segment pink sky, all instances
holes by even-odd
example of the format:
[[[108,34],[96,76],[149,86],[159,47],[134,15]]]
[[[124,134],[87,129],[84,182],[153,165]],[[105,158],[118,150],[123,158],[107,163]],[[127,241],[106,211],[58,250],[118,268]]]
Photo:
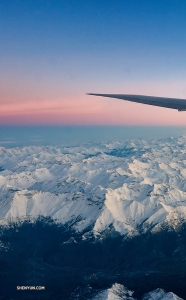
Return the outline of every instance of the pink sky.
[[[72,93],[69,86],[61,92],[52,90],[44,92],[36,90],[32,91],[14,87],[11,89],[1,88],[1,101],[0,124],[11,124],[56,125],[144,125],[186,125],[186,112],[179,112],[176,110],[161,108],[114,99],[89,96],[84,93],[89,92],[98,92],[96,89],[89,84],[89,87],[86,91],[84,87]],[[122,88],[121,84],[109,85],[109,89],[103,86],[102,91],[99,86],[99,92],[113,93],[120,93],[141,94],[184,98],[186,93],[185,84],[184,82],[151,83],[147,84],[141,83],[128,84]]]
[[[162,1],[154,1],[155,5],[145,3],[150,1],[130,1],[110,1],[109,6],[107,1],[91,1],[91,6],[84,1],[44,1],[47,5],[42,5],[41,1],[24,1],[24,5],[19,1],[2,1],[0,12],[2,29],[0,35],[1,39],[0,56],[1,63],[0,78],[0,124],[60,125],[157,125],[186,125],[186,112],[179,113],[173,110],[129,103],[124,101],[113,99],[105,99],[87,96],[86,93],[138,94],[182,98],[186,98],[186,64],[185,55],[186,49],[185,26],[185,14],[186,2],[180,3],[173,1],[168,5]]]

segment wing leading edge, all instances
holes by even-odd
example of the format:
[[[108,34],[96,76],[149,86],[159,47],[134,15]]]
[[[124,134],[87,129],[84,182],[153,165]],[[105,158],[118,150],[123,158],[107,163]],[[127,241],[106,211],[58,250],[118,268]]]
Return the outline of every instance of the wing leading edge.
[[[169,98],[152,96],[137,95],[125,94],[102,94],[88,93],[88,95],[99,96],[106,97],[115,98],[123,100],[150,105],[168,108],[175,109],[176,109],[179,111],[186,111],[186,99],[173,98]]]

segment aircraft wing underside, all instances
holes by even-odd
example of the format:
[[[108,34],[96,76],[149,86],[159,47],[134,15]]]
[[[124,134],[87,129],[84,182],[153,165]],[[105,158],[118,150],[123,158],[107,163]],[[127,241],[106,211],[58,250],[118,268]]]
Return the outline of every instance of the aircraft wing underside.
[[[105,97],[115,98],[123,100],[125,100],[133,102],[156,106],[163,107],[167,108],[176,109],[179,111],[186,111],[186,99],[173,98],[169,98],[152,96],[137,95],[125,94],[101,94],[89,93],[88,95],[100,96]]]

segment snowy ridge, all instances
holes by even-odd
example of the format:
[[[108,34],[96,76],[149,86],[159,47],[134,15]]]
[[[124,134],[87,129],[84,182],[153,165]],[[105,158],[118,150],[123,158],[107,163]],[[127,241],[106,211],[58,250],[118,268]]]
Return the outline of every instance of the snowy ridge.
[[[30,218],[36,218],[41,215],[50,216],[60,223],[72,222],[77,231],[81,231],[87,228],[92,228],[95,235],[111,228],[122,234],[136,234],[152,230],[159,230],[163,224],[168,224],[175,229],[186,220],[186,137],[156,141],[156,139],[149,142],[142,140],[123,142],[112,142],[100,144],[90,144],[72,147],[56,147],[52,146],[15,148],[11,149],[0,148],[0,214],[1,224],[11,220]]]
[[[166,300],[184,300],[173,293],[171,292],[169,292],[167,293],[161,289],[160,290],[159,288],[149,293],[145,294],[143,298],[141,299],[144,300],[161,300],[159,299]]]
[[[115,283],[111,288],[100,293],[95,297],[91,300],[138,300],[134,298],[132,296],[134,292],[130,291],[125,287],[123,285]],[[146,293],[142,298],[142,300],[184,300],[173,293],[171,292],[166,292],[163,290],[158,288],[158,289],[155,290],[149,293]]]

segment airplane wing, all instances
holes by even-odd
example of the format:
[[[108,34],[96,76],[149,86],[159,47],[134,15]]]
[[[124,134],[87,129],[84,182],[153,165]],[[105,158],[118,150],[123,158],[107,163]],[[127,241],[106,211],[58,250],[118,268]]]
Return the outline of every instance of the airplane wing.
[[[176,109],[179,111],[186,111],[186,99],[173,98],[169,98],[152,96],[137,95],[125,94],[102,94],[88,93],[88,95],[98,96],[114,98],[125,100],[133,102],[156,106],[174,109]]]

